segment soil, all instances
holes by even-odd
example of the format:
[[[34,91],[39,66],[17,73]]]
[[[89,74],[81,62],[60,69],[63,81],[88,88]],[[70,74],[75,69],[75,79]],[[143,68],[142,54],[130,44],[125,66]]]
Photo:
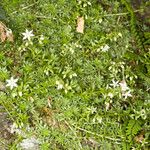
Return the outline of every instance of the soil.
[[[8,149],[8,145],[12,143],[14,138],[13,139],[14,135],[10,133],[10,127],[12,123],[11,122],[8,118],[8,115],[5,111],[4,113],[4,109],[1,105],[0,108],[0,150],[6,150]]]

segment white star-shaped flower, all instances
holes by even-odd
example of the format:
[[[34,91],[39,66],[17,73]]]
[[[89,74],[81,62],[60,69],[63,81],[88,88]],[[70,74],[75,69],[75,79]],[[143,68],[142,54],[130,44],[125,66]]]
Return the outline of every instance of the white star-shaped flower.
[[[22,32],[23,38],[24,41],[26,39],[30,41],[32,39],[30,38],[34,36],[33,31],[34,30],[28,31],[26,28],[26,30],[23,34]]]
[[[103,52],[107,52],[110,47],[106,44],[106,45],[101,47],[102,51]]]
[[[120,85],[118,85],[119,82],[114,80],[113,78],[112,82],[113,83],[109,85],[112,86],[114,88]]]
[[[12,76],[9,80],[6,80],[7,83],[6,86],[9,86],[11,90],[15,87],[17,87],[17,83],[18,79],[14,79]]]
[[[122,97],[123,95],[126,100],[128,97],[132,97],[132,96],[130,92],[131,91],[128,91],[122,94]]]
[[[62,86],[64,85],[59,82],[61,81],[56,81],[57,86],[57,90],[63,89],[64,86]]]
[[[129,87],[128,87],[126,82],[124,80],[119,83],[121,88],[122,93],[123,92],[129,90]]]
[[[93,115],[96,111],[97,113],[97,109],[96,108],[92,106],[89,110],[90,110]]]

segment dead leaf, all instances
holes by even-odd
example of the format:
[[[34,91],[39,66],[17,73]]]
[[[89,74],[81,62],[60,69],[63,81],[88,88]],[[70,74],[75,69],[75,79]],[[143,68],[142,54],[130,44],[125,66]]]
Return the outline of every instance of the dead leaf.
[[[63,121],[59,121],[58,118],[57,120],[55,116],[57,112],[58,114],[59,110],[54,110],[50,108],[46,107],[43,107],[41,110],[41,115],[44,122],[45,123],[49,126],[54,127],[52,128],[57,128],[58,130],[58,128],[62,131],[66,131],[68,127],[67,126]]]
[[[43,107],[41,111],[42,111],[42,118],[45,123],[50,126],[54,127],[58,127],[58,123],[55,118],[54,115],[54,110],[51,109],[47,107]]]
[[[11,29],[7,29],[6,32],[7,40],[11,42],[14,42],[14,37]]]
[[[82,17],[78,17],[77,22],[77,26],[76,31],[80,33],[84,33],[84,18]]]
[[[134,138],[137,143],[142,143],[142,142],[144,139],[144,132],[142,131],[141,133]]]
[[[7,36],[6,37],[5,26],[4,24],[0,22],[0,39],[3,43],[5,41]]]
[[[100,144],[98,142],[91,138],[87,139],[88,138],[84,138],[82,142],[83,145],[87,145],[92,148],[98,148]]]
[[[52,98],[49,96],[47,100],[49,108],[52,108],[51,102],[52,104]]]
[[[5,32],[2,31],[0,37],[1,41],[4,42],[6,40],[7,36],[6,36]]]
[[[11,30],[12,29],[8,29],[5,24],[4,25],[1,21],[0,24],[0,38],[1,42],[5,42],[7,40],[11,42],[13,42],[14,41],[13,34]]]
[[[6,87],[4,83],[0,81],[0,91],[5,91]]]

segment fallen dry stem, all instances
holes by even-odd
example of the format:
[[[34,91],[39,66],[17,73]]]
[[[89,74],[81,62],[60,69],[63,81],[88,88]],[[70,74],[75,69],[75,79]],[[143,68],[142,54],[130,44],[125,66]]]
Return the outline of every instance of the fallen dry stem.
[[[38,1],[34,3],[29,5],[22,8],[20,9],[23,10],[27,9],[33,6],[38,3]],[[19,11],[15,11],[10,14],[14,14],[18,12]]]
[[[126,13],[122,13],[110,14],[103,15],[103,17],[115,16],[119,16],[128,15],[130,13],[128,12],[124,12]],[[141,12],[144,10],[142,9],[138,9],[140,10],[135,10],[134,13]]]
[[[71,127],[67,121],[65,121],[66,124],[71,130],[74,134],[77,139],[78,139],[77,135],[73,128]],[[82,146],[80,142],[78,142],[80,148],[82,149]]]
[[[94,133],[85,129],[78,127],[74,125],[73,125],[75,128],[79,130],[90,134],[95,135],[102,138],[114,141],[119,142],[123,141],[122,140],[120,137],[120,139],[118,138],[114,138],[102,135]]]
[[[120,16],[128,15],[129,13],[130,12],[126,12],[122,13],[110,14],[102,15],[102,17],[107,17]],[[51,17],[49,16],[43,16],[37,15],[36,18],[43,19],[51,19]],[[141,12],[144,10],[142,9],[138,9],[140,10],[135,10],[134,13]]]

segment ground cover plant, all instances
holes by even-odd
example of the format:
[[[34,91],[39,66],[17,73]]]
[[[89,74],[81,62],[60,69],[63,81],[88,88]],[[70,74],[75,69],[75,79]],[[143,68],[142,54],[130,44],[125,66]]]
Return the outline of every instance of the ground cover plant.
[[[149,137],[150,75],[149,21],[148,8],[150,5],[149,1],[137,1],[137,3],[127,0],[102,0],[36,0],[4,0],[0,2],[0,104],[0,118],[7,116],[6,128],[3,129],[4,123],[0,120],[0,149],[26,149],[47,150],[51,149],[70,150],[92,149],[109,150],[130,150],[144,150],[149,149]]]

